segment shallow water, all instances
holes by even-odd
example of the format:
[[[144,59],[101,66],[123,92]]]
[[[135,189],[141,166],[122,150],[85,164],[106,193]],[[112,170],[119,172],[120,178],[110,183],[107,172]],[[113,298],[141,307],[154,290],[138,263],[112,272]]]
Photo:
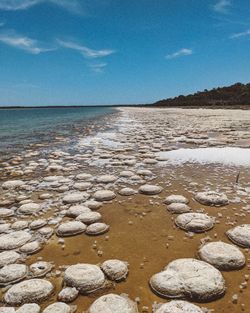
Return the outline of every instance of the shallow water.
[[[73,108],[44,108],[10,109],[4,109],[0,110],[0,152],[7,149],[13,149],[17,150],[18,147],[23,147],[23,144],[37,143],[43,141],[49,141],[52,136],[63,135],[67,135],[78,125],[84,126],[84,124],[91,119],[113,112],[114,109],[107,107],[75,107]]]
[[[217,163],[228,166],[250,166],[250,149],[243,148],[229,147],[225,147],[221,148],[210,148],[184,149],[186,148],[170,151],[157,153],[161,157],[167,158],[167,163],[176,164],[193,163],[206,164],[210,164]]]

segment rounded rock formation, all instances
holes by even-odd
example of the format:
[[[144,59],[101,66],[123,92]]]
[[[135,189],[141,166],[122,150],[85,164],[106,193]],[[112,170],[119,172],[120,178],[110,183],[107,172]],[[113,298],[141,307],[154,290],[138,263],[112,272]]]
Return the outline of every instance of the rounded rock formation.
[[[116,281],[120,281],[126,278],[128,274],[128,267],[127,263],[119,260],[113,259],[112,260],[108,260],[104,262],[101,266],[101,268],[107,277],[111,280]]]
[[[183,213],[176,218],[175,223],[178,227],[186,231],[198,233],[201,233],[209,230],[213,228],[214,224],[214,219],[207,215],[202,213]]]
[[[139,192],[146,195],[154,195],[158,194],[162,192],[163,188],[159,186],[146,184],[147,185],[143,185],[139,188]]]
[[[250,224],[244,224],[237,226],[227,231],[226,234],[230,240],[234,243],[238,245],[246,248],[250,248]]]
[[[155,310],[154,309],[154,313],[204,313],[204,311],[202,309],[195,305],[186,301],[177,300],[173,300],[168,303],[163,304],[159,306],[160,307]]]
[[[220,272],[213,266],[205,262],[194,259],[190,259],[178,259],[168,264],[163,271],[152,276],[150,280],[150,285],[153,290],[154,291],[161,296],[169,298],[185,298],[198,301],[209,301],[221,297],[225,292],[226,288],[224,279]]]
[[[200,192],[195,195],[195,200],[202,204],[209,206],[223,206],[229,203],[227,196],[225,194],[212,191],[207,191],[209,192]]]

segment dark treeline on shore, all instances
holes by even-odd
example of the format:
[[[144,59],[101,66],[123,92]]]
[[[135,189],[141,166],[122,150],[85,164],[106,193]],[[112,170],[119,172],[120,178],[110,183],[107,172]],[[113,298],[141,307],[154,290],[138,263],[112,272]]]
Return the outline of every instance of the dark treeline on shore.
[[[250,106],[250,83],[246,84],[236,83],[236,84],[226,87],[213,88],[212,90],[205,90],[201,92],[197,92],[193,94],[185,96],[181,95],[174,98],[164,99],[153,104],[157,106],[178,107],[202,107],[206,106],[219,107],[235,107],[235,106],[239,107]]]

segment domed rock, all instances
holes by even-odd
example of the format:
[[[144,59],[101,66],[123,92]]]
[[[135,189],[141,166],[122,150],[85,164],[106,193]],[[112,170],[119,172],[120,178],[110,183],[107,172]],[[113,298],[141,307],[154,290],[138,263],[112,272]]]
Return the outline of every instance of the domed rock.
[[[2,184],[2,188],[5,189],[14,189],[19,187],[25,184],[24,181],[20,180],[10,180],[12,181],[7,181]]]
[[[39,204],[35,203],[31,202],[33,203],[29,203],[21,205],[18,210],[18,213],[28,215],[36,214],[41,208]]]
[[[231,241],[238,245],[246,248],[250,248],[250,224],[243,224],[238,226],[237,226],[227,231],[226,234]]]
[[[77,297],[79,293],[79,291],[74,287],[67,287],[63,288],[59,293],[58,296],[58,300],[62,301],[67,303],[70,302],[74,301]]]
[[[13,283],[15,283],[25,278],[27,274],[27,266],[23,264],[8,264],[10,265],[5,265],[4,267],[0,269],[0,286],[7,285]]]
[[[89,209],[94,210],[98,210],[102,205],[103,204],[99,202],[94,200],[90,200],[88,201],[87,201],[83,204],[86,205]]]
[[[15,249],[20,247],[26,243],[30,240],[32,236],[28,232],[24,231],[17,231],[7,234],[1,236],[0,245],[0,250],[10,250]]]
[[[20,254],[14,251],[5,251],[0,253],[0,268],[6,265],[12,264],[16,262],[20,259],[21,259],[21,258]]]
[[[39,242],[35,240],[35,241],[30,242],[22,246],[19,250],[21,253],[29,254],[32,254],[39,251],[42,248],[40,243]]]
[[[195,195],[195,200],[202,204],[209,206],[223,206],[229,203],[227,196],[225,194],[212,191],[207,191],[209,192],[200,192]]]
[[[147,185],[143,185],[139,188],[139,192],[146,195],[154,195],[158,194],[162,192],[163,188],[159,186],[146,184]]]
[[[133,195],[137,193],[137,191],[131,188],[125,187],[126,188],[122,188],[119,192],[120,195],[125,196],[129,196]]]
[[[35,230],[40,228],[46,225],[47,223],[47,221],[43,219],[38,219],[33,221],[32,221],[29,226],[29,227],[31,230]]]
[[[189,200],[185,197],[181,195],[171,195],[167,197],[166,197],[164,201],[165,204],[179,203],[188,204]]]
[[[4,218],[9,217],[14,215],[14,211],[10,209],[2,208],[0,208],[0,218]]]
[[[85,232],[86,228],[86,225],[79,221],[71,221],[63,223],[57,228],[56,232],[57,236],[63,236],[61,237],[67,236],[71,236],[79,234]]]
[[[104,262],[101,266],[101,268],[107,277],[111,280],[116,281],[120,281],[126,278],[128,274],[128,267],[127,263],[119,260],[113,259],[112,260],[108,260]]]
[[[71,206],[68,210],[67,209],[66,216],[74,218],[78,216],[83,213],[87,212],[91,212],[91,211],[88,207],[81,205],[73,205],[75,206]]]
[[[93,180],[93,176],[90,174],[85,173],[81,173],[77,175],[76,174],[76,179],[78,180],[91,181]]]
[[[117,177],[113,175],[102,175],[98,177],[96,178],[98,179],[96,179],[98,183],[103,183],[107,184],[108,183],[112,183],[116,181],[117,179]]]
[[[48,262],[44,261],[39,261],[30,265],[30,272],[33,278],[43,277],[44,276],[52,270],[52,264]]]
[[[100,297],[91,305],[88,311],[88,313],[101,313],[99,312],[106,313],[138,313],[137,305],[131,300],[129,298],[113,294],[109,294]]]
[[[84,192],[73,192],[75,193],[70,193],[65,195],[63,199],[63,202],[67,204],[71,204],[85,201],[89,198],[90,195],[88,193]]]
[[[4,298],[7,304],[12,305],[18,305],[26,303],[33,303],[31,302],[37,303],[46,299],[50,296],[53,291],[53,286],[49,281],[41,279],[29,279],[31,280],[26,280],[22,282],[20,282],[14,285],[9,289],[7,291],[5,294]]]
[[[151,288],[158,294],[164,297],[171,298],[185,298],[197,301],[209,301],[218,298],[224,294],[226,289],[224,279],[220,272],[213,266],[205,262],[194,259],[190,259],[178,259],[169,263],[164,269],[163,271],[157,274],[153,275],[150,281]]]
[[[94,196],[95,200],[100,201],[108,201],[114,199],[116,196],[114,192],[110,190],[99,190],[94,193]]]
[[[51,304],[43,310],[43,313],[71,313],[72,311],[71,312],[71,307],[68,305],[62,302],[58,302]]]
[[[86,212],[81,214],[78,216],[77,216],[76,220],[86,224],[88,225],[91,224],[98,222],[102,219],[102,215],[100,213],[91,211],[90,212]]]
[[[204,311],[202,309],[195,305],[186,301],[177,300],[173,300],[168,303],[163,304],[159,306],[160,307],[155,310],[154,309],[154,313],[204,313]]]
[[[218,242],[213,242],[207,243],[200,248],[198,253],[201,260],[211,264],[217,268],[221,270],[234,270],[242,268],[245,264],[245,257],[243,253],[236,247],[234,245],[228,244],[220,241]]]
[[[17,221],[15,222],[11,225],[11,228],[14,230],[22,230],[26,228],[28,228],[29,224],[29,222],[27,221]]]
[[[167,206],[167,209],[170,213],[177,214],[187,213],[191,211],[191,208],[187,205],[183,203],[172,203]]]
[[[75,183],[73,187],[76,189],[80,190],[81,191],[86,191],[92,187],[92,183],[88,182],[79,182]]]
[[[39,313],[41,309],[39,305],[34,303],[29,303],[31,304],[26,304],[22,305],[19,309],[17,309],[16,313]]]
[[[198,233],[204,232],[209,230],[213,228],[214,224],[214,219],[211,217],[205,214],[201,213],[184,213],[180,215],[175,219],[175,224],[180,228],[186,231],[188,231]]]
[[[87,264],[77,264],[68,267],[65,272],[64,279],[65,282],[67,286],[71,287],[75,287],[77,289],[82,293],[89,293],[99,289],[103,287],[105,282],[105,277],[103,273],[99,267],[95,265]]]
[[[89,225],[86,230],[86,234],[91,235],[99,235],[104,233],[108,231],[109,229],[109,225],[108,225],[104,223],[94,223],[90,225]]]

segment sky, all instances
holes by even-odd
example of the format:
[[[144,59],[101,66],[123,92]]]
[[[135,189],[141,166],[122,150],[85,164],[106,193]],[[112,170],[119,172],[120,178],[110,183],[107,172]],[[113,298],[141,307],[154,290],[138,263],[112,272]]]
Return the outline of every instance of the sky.
[[[33,106],[48,105],[94,105],[151,103],[161,99],[232,84],[237,82],[250,83],[250,0],[69,0],[0,0],[0,106],[23,105]]]

